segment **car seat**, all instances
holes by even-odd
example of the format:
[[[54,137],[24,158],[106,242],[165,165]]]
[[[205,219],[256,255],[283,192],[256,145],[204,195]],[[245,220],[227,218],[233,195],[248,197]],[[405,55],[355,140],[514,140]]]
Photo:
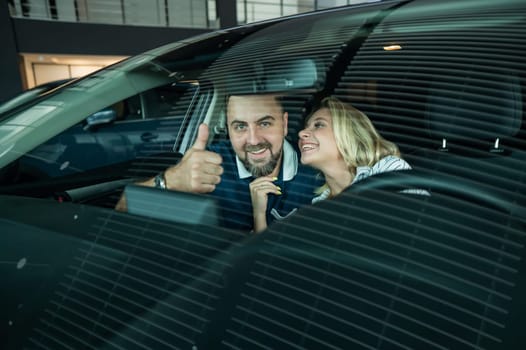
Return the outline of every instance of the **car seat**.
[[[506,75],[501,78],[492,76],[487,78],[474,74],[467,77],[451,77],[434,81],[429,88],[425,117],[429,134],[433,138],[442,140],[441,148],[445,150],[448,146],[449,141],[459,142],[466,141],[491,141],[492,145],[491,152],[498,152],[501,148],[500,139],[517,135],[521,127],[522,121],[522,101],[520,81],[516,75]]]
[[[415,152],[403,155],[413,167],[429,172],[430,176],[439,176],[443,174],[459,176],[509,198],[524,203],[526,163],[526,146],[525,133],[522,126],[523,112],[523,101],[521,81],[518,75],[508,72],[501,74],[493,74],[477,71],[463,72],[463,76],[443,76],[430,83],[425,107],[425,134],[421,136],[422,140],[430,139],[429,143]]]

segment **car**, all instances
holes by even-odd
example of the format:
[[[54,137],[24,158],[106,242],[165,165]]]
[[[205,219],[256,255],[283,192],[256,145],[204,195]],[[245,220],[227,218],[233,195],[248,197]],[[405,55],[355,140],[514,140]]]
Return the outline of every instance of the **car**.
[[[3,102],[0,106],[0,114],[6,113],[8,111],[35,99],[60,86],[69,82],[74,79],[60,79],[44,83],[38,85],[22,92],[7,101]]]
[[[347,6],[264,21],[213,32],[166,45],[125,60],[61,87],[28,104],[0,116],[0,251],[2,273],[0,343],[4,349],[456,349],[526,349],[526,336],[522,329],[526,319],[526,143],[525,102],[526,5],[523,1],[429,0],[392,0]],[[193,145],[201,122],[209,124],[209,145],[228,138],[225,125],[227,96],[238,94],[278,94],[289,114],[288,139],[294,144],[312,107],[325,96],[334,96],[366,113],[380,133],[397,144],[412,170],[383,173],[355,184],[333,199],[303,207],[258,235],[218,225],[223,211],[211,196],[162,190],[137,184],[176,163]],[[145,126],[145,120],[130,120],[120,139],[103,136],[105,129],[118,124],[116,108],[122,101],[145,100],[152,90],[182,86],[184,93],[155,94],[151,104],[163,117],[175,110],[176,120],[161,117],[155,126]],[[167,136],[159,142],[132,149],[129,137],[142,139],[142,132]],[[124,192],[137,211],[123,212],[113,209]],[[100,156],[111,148],[128,152],[126,157]],[[415,195],[406,189],[424,190],[427,195]]]
[[[74,126],[67,129],[38,146],[18,160],[18,164],[34,177],[41,178],[55,178],[134,159],[140,154],[149,150],[157,152],[171,152],[182,120],[197,88],[192,82],[174,82],[138,93],[103,108],[86,117]],[[0,107],[0,118],[20,109],[19,105],[31,106],[39,101],[53,89],[71,80],[56,81],[36,87],[7,102]],[[178,102],[182,97],[187,105]],[[86,152],[92,156],[86,158]],[[73,118],[66,116],[68,120]]]

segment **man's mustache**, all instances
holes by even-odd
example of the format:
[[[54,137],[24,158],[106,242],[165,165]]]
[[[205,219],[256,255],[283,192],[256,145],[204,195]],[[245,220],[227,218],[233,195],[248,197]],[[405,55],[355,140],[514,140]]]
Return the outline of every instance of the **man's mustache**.
[[[268,142],[265,142],[254,145],[245,145],[244,150],[246,152],[251,152],[258,151],[262,149],[271,149],[271,144]]]

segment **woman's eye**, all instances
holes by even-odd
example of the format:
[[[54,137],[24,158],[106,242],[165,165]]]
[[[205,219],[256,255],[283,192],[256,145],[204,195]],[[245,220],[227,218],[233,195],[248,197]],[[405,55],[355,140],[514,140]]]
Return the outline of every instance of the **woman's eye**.
[[[314,128],[318,129],[323,127],[325,126],[324,123],[320,122],[316,122],[314,125]]]

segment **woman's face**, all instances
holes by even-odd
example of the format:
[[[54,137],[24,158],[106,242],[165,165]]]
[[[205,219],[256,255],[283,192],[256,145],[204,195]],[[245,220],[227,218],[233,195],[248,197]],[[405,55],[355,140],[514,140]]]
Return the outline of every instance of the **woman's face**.
[[[328,108],[321,108],[312,115],[307,121],[304,129],[299,132],[299,139],[298,143],[301,154],[301,163],[314,167],[324,172],[335,166],[335,162],[344,162],[337,147],[332,124],[332,117]]]

